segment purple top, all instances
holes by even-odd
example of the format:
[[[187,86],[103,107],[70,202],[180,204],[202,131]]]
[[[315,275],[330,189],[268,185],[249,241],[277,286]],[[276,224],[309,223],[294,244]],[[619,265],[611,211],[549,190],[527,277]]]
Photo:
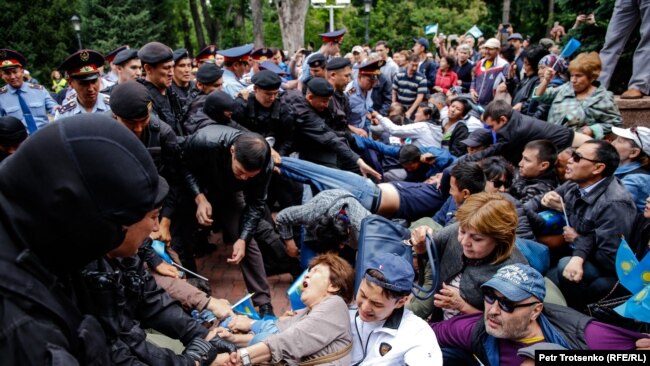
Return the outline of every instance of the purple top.
[[[635,349],[635,343],[639,338],[648,338],[648,335],[592,320],[585,329],[585,337],[589,349],[596,350],[630,350]],[[430,324],[441,347],[457,347],[472,352],[472,329],[483,314],[476,313],[467,315],[460,315],[444,321]],[[510,340],[499,339],[500,366],[519,366],[526,358],[517,355],[518,349],[532,345]]]

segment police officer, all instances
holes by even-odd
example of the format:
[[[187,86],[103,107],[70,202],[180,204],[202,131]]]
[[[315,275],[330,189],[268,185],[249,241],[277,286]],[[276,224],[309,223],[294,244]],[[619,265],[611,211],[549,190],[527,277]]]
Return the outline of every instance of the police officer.
[[[104,63],[104,57],[96,51],[84,49],[76,52],[68,57],[58,68],[66,71],[70,79],[69,84],[75,90],[74,97],[72,94],[56,112],[54,120],[57,120],[74,115],[84,113],[100,113],[110,110],[109,101],[109,96],[99,92],[101,86],[100,75],[100,71]]]
[[[235,98],[240,91],[246,88],[246,84],[241,82],[240,80],[246,71],[249,64],[248,63],[253,46],[252,44],[246,45],[219,51],[219,52],[224,58],[224,65],[223,63],[224,73],[223,77],[224,81],[223,90],[225,92],[233,98]]]
[[[309,82],[306,96],[300,100],[295,106],[296,119],[295,123],[294,144],[295,150],[299,152],[300,158],[309,161],[329,167],[336,168],[341,164],[347,166],[357,166],[364,175],[369,174],[378,179],[382,177],[369,166],[348,146],[343,137],[339,137],[331,127],[330,114],[328,108],[329,102],[334,92],[332,85],[323,78],[314,78]]]
[[[190,93],[194,86],[192,71],[192,61],[188,52],[184,47],[173,51],[173,58],[174,62],[173,73],[173,79],[171,88],[181,99],[183,106],[187,103]],[[195,90],[194,93],[198,93]]]
[[[309,74],[303,82],[299,84],[299,88],[302,92],[305,96],[307,89],[306,85],[313,77],[326,78],[326,68],[327,59],[324,55],[319,53],[312,56],[306,64],[309,66]]]
[[[109,64],[110,71],[102,76],[102,89],[105,89],[117,83],[119,79],[116,67],[117,64],[114,61],[116,57],[120,52],[124,50],[129,49],[129,45],[123,45],[111,51],[105,55],[105,59]]]
[[[373,88],[378,81],[380,73],[380,68],[384,65],[385,61],[379,59],[374,61],[362,63],[353,67],[358,70],[356,79],[351,82],[346,89],[346,94],[348,95],[352,112],[348,120],[349,128],[355,133],[364,137],[368,136],[370,126],[369,119],[367,119],[368,113],[373,112],[373,101],[371,96]]]
[[[299,79],[304,83],[307,79],[310,74],[309,70],[310,70],[309,60],[319,54],[321,54],[325,56],[327,60],[340,52],[340,44],[346,32],[345,28],[331,32],[323,33],[318,35],[322,38],[322,44],[319,50],[311,54],[304,60],[303,65],[302,73]]]
[[[348,59],[341,57],[335,57],[328,61],[326,65],[326,79],[332,86],[334,91],[328,107],[332,116],[330,127],[335,131],[344,132],[348,131],[348,117],[352,113],[348,97],[344,92],[346,87],[350,82],[352,70],[351,63]]]
[[[24,82],[23,78],[24,68],[26,61],[22,55],[15,51],[7,49],[0,49],[0,71],[2,78],[6,83],[4,87],[0,88],[0,116],[11,116],[20,120],[26,127],[29,134],[34,133],[37,129],[42,127],[49,122],[47,113],[54,114],[54,112],[59,106],[52,98],[49,93],[43,86]]]
[[[214,63],[204,63],[199,69],[196,76],[196,89],[200,92],[187,105],[183,121],[183,128],[187,135],[191,134],[197,130],[200,126],[208,124],[210,119],[203,111],[206,97],[214,91],[221,91],[223,88],[223,70]]]
[[[115,57],[112,63],[115,67],[116,72],[118,77],[117,82],[109,87],[102,90],[101,93],[110,95],[115,86],[126,81],[139,79],[142,75],[142,65],[140,60],[137,55],[138,49],[128,48],[118,53]]]
[[[0,117],[0,162],[15,152],[23,141],[28,137],[27,130],[20,120],[11,116],[6,116],[4,117]]]
[[[179,136],[183,136],[182,124],[181,123],[183,107],[179,97],[171,88],[173,77],[173,71],[174,63],[172,50],[167,46],[159,42],[149,42],[138,51],[138,55],[143,65],[146,75],[145,80],[139,80],[147,89],[152,98],[153,104],[153,110],[159,119],[171,126],[174,132]]]
[[[273,56],[273,51],[269,48],[259,48],[252,51],[250,55],[249,63],[250,67],[250,71],[244,75],[242,79],[246,85],[251,85],[253,76],[260,71],[260,63],[270,60]]]
[[[215,59],[216,47],[215,45],[207,45],[207,46],[200,50],[198,54],[195,57],[195,61],[199,69],[204,63],[215,63]]]

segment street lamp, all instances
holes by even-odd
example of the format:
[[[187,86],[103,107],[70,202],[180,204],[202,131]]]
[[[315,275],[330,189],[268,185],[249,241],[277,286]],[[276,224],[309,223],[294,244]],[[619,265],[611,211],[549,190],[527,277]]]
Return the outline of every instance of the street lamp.
[[[73,15],[70,20],[74,29],[75,30],[78,42],[78,49],[82,49],[83,47],[82,46],[80,34],[81,26],[81,22],[80,18],[76,15]]]
[[[334,31],[334,8],[345,8],[351,5],[350,4],[351,0],[335,0],[335,5],[327,5],[327,0],[311,0],[311,5],[315,8],[324,8],[329,10],[329,28],[330,32]]]
[[[372,0],[364,0],[365,23],[365,43],[369,45],[369,16],[372,5]]]

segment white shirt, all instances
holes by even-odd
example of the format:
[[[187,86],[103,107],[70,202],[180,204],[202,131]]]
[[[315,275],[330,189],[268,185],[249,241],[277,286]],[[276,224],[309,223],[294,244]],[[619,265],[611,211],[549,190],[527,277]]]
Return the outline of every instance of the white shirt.
[[[357,308],[349,310],[353,343],[351,359],[351,365],[393,366],[398,365],[421,366],[433,366],[442,365],[442,353],[434,332],[428,324],[409,310],[404,308],[398,309],[385,321],[368,323],[362,321],[357,315]]]
[[[414,145],[418,147],[435,147],[440,148],[442,141],[442,129],[441,127],[428,122],[416,122],[406,125],[396,125],[388,118],[380,116],[379,121],[381,125],[390,135],[402,138],[411,138]]]

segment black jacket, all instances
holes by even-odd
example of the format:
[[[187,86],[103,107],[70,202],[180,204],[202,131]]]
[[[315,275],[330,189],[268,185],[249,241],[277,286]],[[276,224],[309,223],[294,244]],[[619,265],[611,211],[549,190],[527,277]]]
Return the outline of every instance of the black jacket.
[[[556,146],[559,151],[571,146],[574,136],[574,131],[566,127],[553,124],[524,115],[514,110],[509,120],[497,133],[497,143],[487,148],[468,157],[471,161],[477,161],[489,156],[501,155],[515,166],[520,162],[525,145],[530,141],[544,139],[549,140]]]
[[[515,198],[524,203],[533,198],[539,195],[542,195],[556,188],[559,183],[553,168],[551,168],[547,173],[539,177],[527,179],[528,178],[519,177],[515,179],[508,192]]]
[[[343,132],[349,131],[348,126],[348,116],[350,116],[352,112],[348,96],[343,92],[335,91],[330,100],[328,107],[330,118],[326,118],[330,128],[335,131],[341,136],[342,131]]]
[[[305,97],[296,99],[295,110],[296,116],[294,140],[294,150],[298,151],[301,159],[335,168],[337,167],[337,154],[342,160],[342,165],[355,165],[359,157],[347,144],[344,137],[339,137],[335,131],[331,128],[331,121],[327,120],[332,117],[327,109],[321,113],[318,112],[310,106]]]
[[[645,218],[642,214],[638,214],[632,226],[632,230],[631,235],[628,240],[630,246],[637,256],[637,260],[642,260],[650,248],[650,219]]]
[[[586,195],[582,196],[576,183],[566,182],[554,190],[563,198],[570,226],[574,228],[579,234],[574,243],[573,256],[578,256],[593,263],[602,271],[612,276],[616,276],[615,267],[616,254],[621,241],[621,236],[629,237],[631,232],[632,224],[637,211],[628,191],[617,178],[612,176],[605,178]],[[537,196],[525,204],[526,209],[536,213],[547,209],[541,205],[541,196]]]
[[[211,125],[202,128],[187,139],[183,154],[183,160],[190,173],[186,175],[186,182],[194,197],[203,192],[209,200],[225,195],[230,195],[243,190],[246,204],[242,219],[240,238],[248,243],[256,229],[259,221],[264,214],[268,187],[273,167],[273,163],[269,156],[265,166],[259,174],[253,178],[246,181],[237,180],[232,171],[230,147],[243,132],[230,127],[218,125]]]
[[[372,91],[371,98],[373,102],[373,109],[379,113],[383,116],[387,116],[389,113],[390,106],[392,102],[392,80],[388,80],[383,74],[379,74],[379,79]]]
[[[171,88],[167,88],[165,95],[161,94],[157,87],[150,82],[143,79],[138,79],[147,89],[152,98],[153,104],[153,112],[164,122],[171,126],[174,132],[179,136],[183,136],[184,134],[181,123],[183,108],[183,104],[182,100]]]
[[[270,108],[266,108],[257,102],[254,93],[251,93],[246,101],[240,97],[236,98],[232,119],[249,130],[260,134],[265,137],[275,137],[275,143],[274,148],[281,156],[286,156],[290,153],[293,140],[294,120],[294,115],[290,104],[286,103],[282,97],[278,97],[271,106]]]

